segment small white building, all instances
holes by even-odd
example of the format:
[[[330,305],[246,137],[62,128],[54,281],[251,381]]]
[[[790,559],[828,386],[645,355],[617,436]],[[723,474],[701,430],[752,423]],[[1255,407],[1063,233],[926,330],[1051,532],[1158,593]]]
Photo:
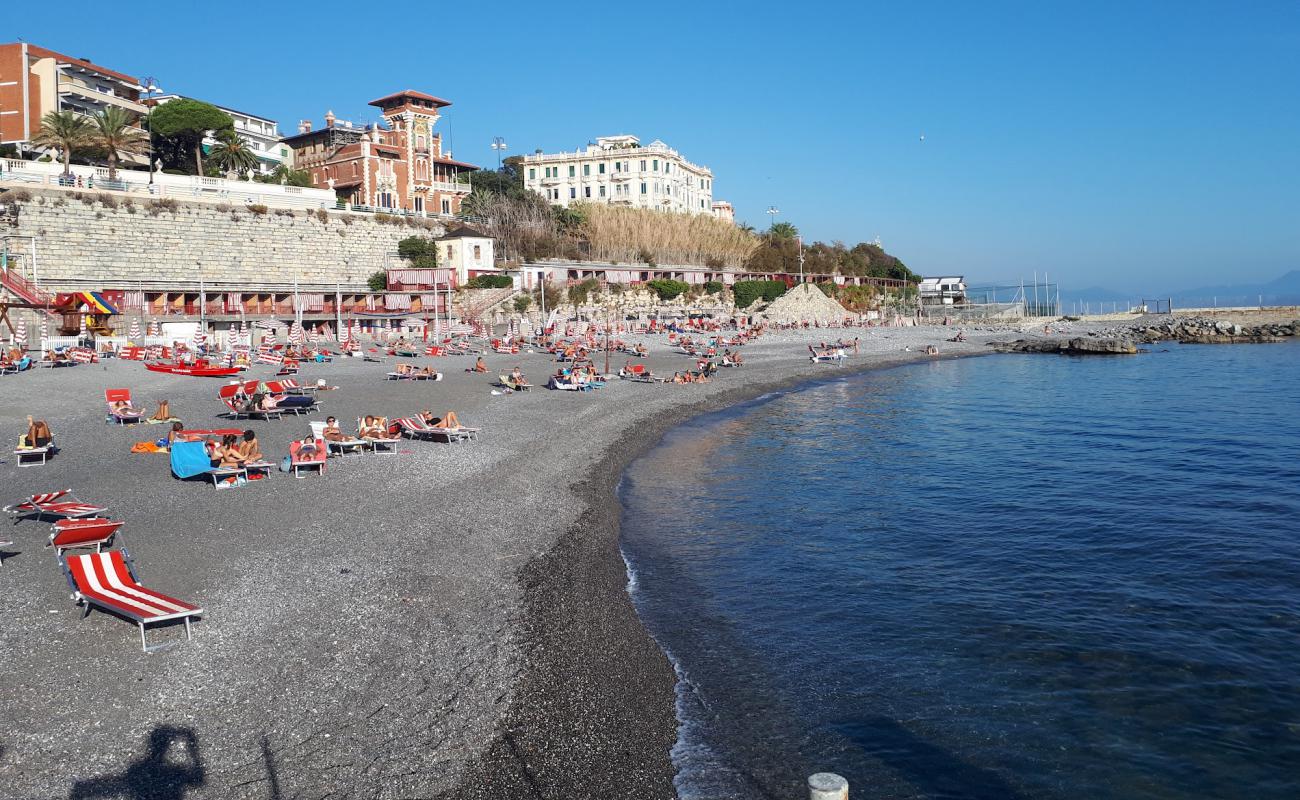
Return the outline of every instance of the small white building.
[[[499,272],[494,262],[494,254],[493,239],[466,226],[451,231],[435,240],[438,249],[437,260],[441,267],[454,270],[456,285],[464,286],[468,280],[478,274]]]
[[[928,305],[952,305],[966,302],[966,285],[964,281],[964,276],[946,276],[944,277],[927,277],[922,279],[918,289],[920,297],[922,303]]]
[[[540,151],[523,157],[521,168],[525,187],[545,197],[551,204],[566,207],[572,203],[591,202],[696,214],[714,214],[713,174],[707,167],[696,165],[658,139],[643,147],[635,135],[619,135],[599,138],[583,150],[546,154]]]
[[[293,167],[293,152],[289,145],[282,143],[277,121],[249,114],[215,104],[212,104],[231,117],[235,131],[259,160],[259,174],[266,175],[272,173],[280,166]],[[178,94],[157,95],[155,100],[159,103],[185,97]],[[205,151],[217,142],[212,136],[205,136],[203,143]]]

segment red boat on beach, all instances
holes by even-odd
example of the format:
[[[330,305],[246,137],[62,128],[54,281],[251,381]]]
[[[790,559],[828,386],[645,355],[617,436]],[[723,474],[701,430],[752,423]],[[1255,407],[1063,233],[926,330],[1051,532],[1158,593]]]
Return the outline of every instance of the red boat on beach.
[[[199,359],[191,364],[180,362],[164,362],[146,363],[146,368],[151,371],[199,377],[228,377],[239,373],[240,369],[236,367],[227,367],[214,365],[204,359]]]

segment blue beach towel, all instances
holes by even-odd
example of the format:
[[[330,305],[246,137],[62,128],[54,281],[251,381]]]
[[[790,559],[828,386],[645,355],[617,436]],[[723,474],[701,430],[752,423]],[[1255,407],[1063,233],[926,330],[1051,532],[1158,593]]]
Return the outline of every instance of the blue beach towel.
[[[187,442],[177,441],[172,444],[170,451],[171,470],[177,478],[185,479],[206,473],[211,469],[211,462],[203,442]]]

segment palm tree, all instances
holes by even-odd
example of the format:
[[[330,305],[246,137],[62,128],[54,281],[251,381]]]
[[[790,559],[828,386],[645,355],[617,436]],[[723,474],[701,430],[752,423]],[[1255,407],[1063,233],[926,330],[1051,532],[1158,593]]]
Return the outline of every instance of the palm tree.
[[[39,147],[53,148],[61,150],[65,176],[70,173],[70,163],[74,150],[92,142],[92,125],[85,117],[70,110],[48,112],[42,117],[40,129],[32,139],[32,143]]]
[[[217,142],[209,148],[208,155],[209,163],[228,173],[233,172],[237,174],[254,170],[258,165],[259,161],[257,157],[240,136],[231,129],[221,130],[217,135]]]
[[[774,222],[768,232],[770,237],[777,240],[794,240],[798,235],[798,230],[796,226],[789,222]]]
[[[134,124],[135,120],[130,113],[116,106],[109,106],[91,116],[93,129],[91,133],[94,142],[105,150],[108,166],[110,180],[116,180],[118,163],[125,156],[139,155],[147,151],[148,139],[145,133]]]

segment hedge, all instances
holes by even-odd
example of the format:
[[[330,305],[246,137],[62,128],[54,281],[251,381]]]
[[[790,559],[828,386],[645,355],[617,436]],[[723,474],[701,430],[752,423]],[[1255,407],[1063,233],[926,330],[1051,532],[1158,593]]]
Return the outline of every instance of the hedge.
[[[670,300],[676,298],[690,289],[690,285],[684,282],[668,279],[649,280],[645,285],[656,293],[660,300]]]
[[[485,289],[508,288],[513,286],[513,278],[506,275],[479,275],[470,279],[467,283],[467,288],[474,289]]]

